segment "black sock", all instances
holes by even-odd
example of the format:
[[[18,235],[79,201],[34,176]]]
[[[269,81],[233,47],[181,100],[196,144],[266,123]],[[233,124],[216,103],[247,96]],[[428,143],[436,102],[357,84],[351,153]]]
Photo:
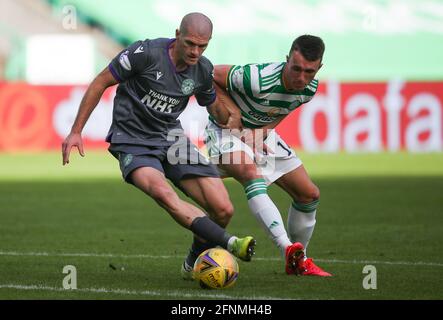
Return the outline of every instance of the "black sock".
[[[198,217],[194,219],[189,229],[198,236],[213,244],[214,245],[218,245],[226,249],[227,249],[229,239],[233,236],[229,234],[221,227],[211,220],[206,216],[202,217]]]
[[[216,247],[217,245],[211,242],[202,242],[198,237],[194,236],[192,246],[187,257],[186,258],[186,262],[189,266],[193,267],[194,264],[197,258],[201,253],[210,248]]]

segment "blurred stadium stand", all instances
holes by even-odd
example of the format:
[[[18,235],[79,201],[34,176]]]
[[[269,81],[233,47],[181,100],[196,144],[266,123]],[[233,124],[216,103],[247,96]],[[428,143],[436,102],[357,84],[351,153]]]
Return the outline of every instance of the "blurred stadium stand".
[[[26,54],[27,40],[34,35],[88,35],[93,41],[96,51],[94,57],[96,71],[106,65],[109,60],[122,48],[121,44],[111,38],[100,29],[83,23],[79,20],[75,29],[64,29],[62,12],[58,12],[48,1],[24,0],[2,0],[0,3],[0,77],[9,80],[26,80]]]
[[[25,41],[28,36],[41,33],[88,34],[93,38],[96,45],[95,70],[101,69],[111,57],[123,47],[136,40],[160,37],[173,37],[182,16],[190,11],[200,11],[208,15],[214,22],[214,35],[206,54],[214,63],[245,63],[283,60],[294,38],[304,32],[322,36],[326,43],[325,64],[321,72],[322,78],[350,81],[383,81],[395,78],[406,80],[442,80],[443,68],[441,61],[443,54],[443,2],[438,0],[410,0],[406,1],[388,0],[322,1],[282,0],[274,1],[271,7],[268,1],[243,1],[221,0],[204,1],[158,0],[129,0],[125,1],[101,0],[2,0],[0,14],[0,58],[3,77],[9,80],[24,79],[25,60]],[[68,7],[74,8],[78,27],[74,30],[67,30],[62,26]]]
[[[305,32],[323,36],[327,46],[324,67],[321,72],[322,78],[350,81],[377,81],[398,78],[406,80],[441,80],[443,72],[441,58],[443,54],[443,2],[438,0],[414,0],[402,1],[392,0],[318,1],[284,0],[274,1],[271,7],[268,1],[242,1],[220,0],[205,1],[153,0],[149,1],[141,0],[114,1],[110,0],[1,0],[0,53],[7,66],[3,66],[5,77],[10,80],[23,78],[23,50],[18,49],[10,56],[11,48],[23,48],[23,41],[30,34],[40,33],[89,34],[94,38],[98,51],[96,69],[100,69],[121,48],[138,39],[162,37],[174,37],[174,31],[183,15],[192,11],[200,11],[208,15],[214,21],[214,35],[206,54],[214,63],[245,63],[284,60],[293,38]],[[62,21],[68,6],[75,7],[79,27],[75,30],[63,30]]]

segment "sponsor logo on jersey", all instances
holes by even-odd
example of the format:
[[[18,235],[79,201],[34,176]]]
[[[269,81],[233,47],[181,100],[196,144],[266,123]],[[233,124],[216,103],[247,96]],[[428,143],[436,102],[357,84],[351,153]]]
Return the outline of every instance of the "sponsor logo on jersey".
[[[194,89],[195,85],[194,81],[191,79],[186,79],[182,82],[181,89],[183,93],[183,94],[188,95],[192,93]]]
[[[163,75],[164,74],[160,71],[157,71],[156,74],[156,80],[159,80]]]
[[[132,68],[129,60],[128,55],[129,51],[127,50],[121,54],[119,58],[119,62],[123,68],[127,70],[127,71],[131,71]]]
[[[143,45],[140,45],[134,52],[134,54],[141,53],[145,52],[144,51]]]
[[[255,112],[249,111],[248,110],[248,115],[252,118],[257,121],[264,122],[271,122],[275,120],[275,117],[273,116],[266,116],[254,113]]]
[[[167,113],[171,113],[173,108],[179,104],[180,100],[157,92],[151,89],[150,89],[148,93],[140,101],[148,107],[156,111]]]

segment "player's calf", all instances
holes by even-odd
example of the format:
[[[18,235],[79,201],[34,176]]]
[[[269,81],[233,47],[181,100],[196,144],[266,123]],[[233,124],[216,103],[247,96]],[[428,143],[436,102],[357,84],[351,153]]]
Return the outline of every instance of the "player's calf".
[[[305,249],[305,255],[306,253],[306,249],[311,238],[315,227],[316,221],[316,211],[320,200],[315,200],[308,203],[304,203],[293,201],[288,213],[287,225],[289,237],[292,242],[298,242],[302,243]]]

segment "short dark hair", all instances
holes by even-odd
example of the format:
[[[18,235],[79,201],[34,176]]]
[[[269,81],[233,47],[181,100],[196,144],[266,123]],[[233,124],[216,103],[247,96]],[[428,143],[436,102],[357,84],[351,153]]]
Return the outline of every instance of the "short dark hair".
[[[311,61],[315,61],[322,58],[325,50],[325,45],[323,41],[320,37],[309,35],[302,35],[295,39],[292,44],[289,54],[290,56],[293,51],[299,51],[306,60]]]

